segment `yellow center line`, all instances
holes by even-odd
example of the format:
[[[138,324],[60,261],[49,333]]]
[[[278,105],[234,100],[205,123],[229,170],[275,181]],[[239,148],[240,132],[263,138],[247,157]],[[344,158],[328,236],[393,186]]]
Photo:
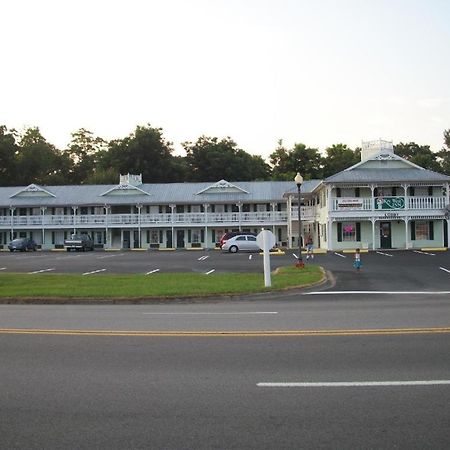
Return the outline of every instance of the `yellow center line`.
[[[375,329],[341,329],[319,330],[290,330],[268,331],[137,331],[103,330],[81,330],[59,329],[38,329],[16,328],[0,328],[0,334],[54,335],[85,336],[120,336],[143,337],[290,337],[313,336],[349,336],[372,335],[394,335],[417,334],[437,334],[450,333],[450,327],[430,327],[426,328],[397,328]]]

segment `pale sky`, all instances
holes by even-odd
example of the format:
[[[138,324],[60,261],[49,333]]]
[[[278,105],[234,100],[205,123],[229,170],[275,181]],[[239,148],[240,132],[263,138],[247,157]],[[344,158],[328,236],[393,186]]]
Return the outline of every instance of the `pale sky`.
[[[3,0],[1,4],[0,124],[20,130],[29,126],[38,126],[46,139],[61,149],[67,147],[71,133],[82,127],[107,140],[126,137],[139,125],[160,126],[179,154],[183,140],[194,141],[202,135],[232,138],[244,151],[267,158],[281,138],[289,149],[298,141],[322,150],[333,144],[344,143],[353,148],[361,145],[361,141],[381,138],[399,143],[413,141],[437,151],[443,146],[443,131],[450,128],[450,0],[76,0]]]

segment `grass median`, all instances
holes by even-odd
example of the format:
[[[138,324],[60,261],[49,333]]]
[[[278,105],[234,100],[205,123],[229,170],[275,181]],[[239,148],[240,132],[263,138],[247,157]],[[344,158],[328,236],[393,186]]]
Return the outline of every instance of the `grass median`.
[[[323,273],[320,267],[315,265],[307,265],[303,270],[295,267],[286,267],[278,269],[271,275],[271,288],[264,288],[264,273],[213,273],[208,275],[196,273],[155,273],[147,275],[135,274],[101,274],[83,276],[78,274],[14,274],[0,273],[0,298],[31,299],[35,298],[42,299],[69,299],[74,298],[99,299],[168,298],[231,294],[248,294],[304,286],[319,282],[323,277]]]

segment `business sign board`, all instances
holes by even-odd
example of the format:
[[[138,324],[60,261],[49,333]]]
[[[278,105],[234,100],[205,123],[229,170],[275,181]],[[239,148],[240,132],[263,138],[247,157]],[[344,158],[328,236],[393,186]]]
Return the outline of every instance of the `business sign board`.
[[[337,201],[337,209],[340,210],[359,210],[363,209],[363,199],[361,198],[338,198]]]
[[[405,198],[403,197],[379,197],[375,198],[375,209],[380,210],[392,210],[405,209]]]

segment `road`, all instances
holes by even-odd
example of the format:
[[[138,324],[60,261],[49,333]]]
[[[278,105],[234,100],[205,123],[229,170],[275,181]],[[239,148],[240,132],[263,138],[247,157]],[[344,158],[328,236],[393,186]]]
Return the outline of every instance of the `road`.
[[[363,254],[363,272],[355,274],[348,259],[332,254],[315,258],[332,274],[330,283],[319,288],[236,301],[219,300],[169,304],[127,305],[0,305],[0,448],[15,449],[127,449],[234,449],[365,448],[446,449],[450,446],[450,274],[439,267],[448,268],[448,254],[426,254],[399,252],[392,256]],[[230,260],[234,268],[253,264],[246,254]],[[198,260],[186,252],[178,257],[193,264]],[[228,270],[217,253],[217,269]],[[77,260],[99,253],[82,255]]]

